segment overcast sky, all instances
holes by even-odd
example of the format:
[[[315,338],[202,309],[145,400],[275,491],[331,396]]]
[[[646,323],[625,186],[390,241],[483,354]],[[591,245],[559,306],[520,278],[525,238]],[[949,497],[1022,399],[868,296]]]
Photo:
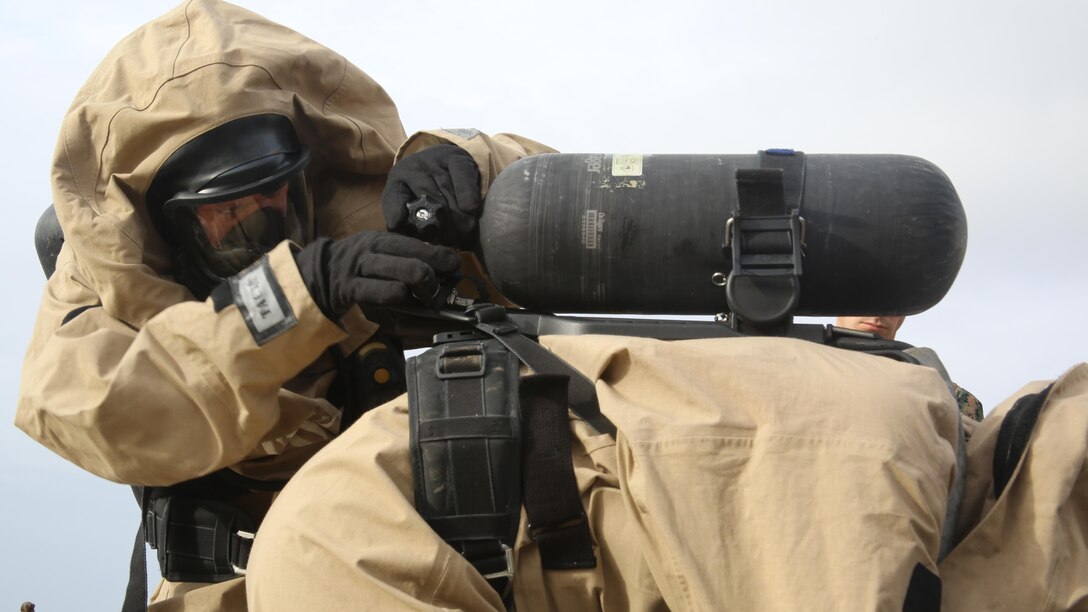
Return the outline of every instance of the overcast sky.
[[[732,2],[728,0],[490,2],[479,0],[415,2],[249,0],[244,5],[335,49],[383,84],[397,103],[408,132],[435,127],[475,127],[487,132],[513,131],[569,152],[709,153],[747,154],[770,147],[790,147],[810,153],[899,153],[921,156],[942,168],[955,185],[968,215],[969,241],[965,264],[949,295],[932,310],[908,319],[899,339],[936,348],[955,379],[991,408],[1028,381],[1055,377],[1086,357],[1084,237],[1088,222],[1081,147],[1088,137],[1088,4],[1082,0],[988,1],[915,0],[911,2],[778,0],[773,2]],[[117,609],[122,598],[138,511],[127,489],[98,479],[52,455],[12,426],[19,373],[44,280],[33,249],[33,225],[50,200],[49,165],[62,115],[85,78],[113,44],[132,29],[173,7],[173,2],[100,0],[96,2],[0,0],[0,73],[6,94],[0,98],[0,127],[6,239],[1,242],[7,299],[0,325],[0,402],[9,407],[0,434],[0,608],[10,610],[30,599],[43,611]]]

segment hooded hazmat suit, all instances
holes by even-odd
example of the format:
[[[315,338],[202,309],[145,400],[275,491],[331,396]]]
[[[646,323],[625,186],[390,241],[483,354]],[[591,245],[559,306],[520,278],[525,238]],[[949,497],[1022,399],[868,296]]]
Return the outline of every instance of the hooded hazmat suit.
[[[266,480],[285,479],[338,431],[340,414],[326,396],[335,373],[330,346],[350,355],[368,342],[378,328],[353,307],[338,323],[325,317],[311,298],[294,262],[291,245],[283,242],[268,254],[270,266],[297,321],[276,338],[258,347],[235,305],[216,310],[211,300],[199,301],[178,281],[175,257],[149,219],[143,196],[160,166],[177,148],[220,123],[265,112],[287,116],[313,156],[306,172],[314,203],[307,220],[311,235],[338,238],[366,229],[385,229],[379,207],[382,188],[399,146],[403,155],[438,142],[453,142],[471,153],[479,168],[483,190],[504,165],[526,154],[551,150],[516,136],[437,131],[407,141],[394,104],[378,84],[338,54],[293,31],[233,5],[213,0],[190,0],[132,33],[114,48],[82,87],[64,118],[52,168],[52,198],[66,240],[47,284],[23,368],[16,425],[53,451],[94,474],[124,484],[166,486],[228,468],[244,476]],[[236,580],[214,585],[164,583],[153,600],[171,600],[170,609],[245,609],[244,587]],[[272,495],[256,492],[231,501],[260,521]]]
[[[945,507],[956,476],[957,405],[936,370],[792,339],[756,338],[666,341],[608,336],[545,336],[541,343],[594,381],[602,412],[617,426],[617,437],[598,434],[577,418],[570,421],[573,465],[598,564],[594,569],[542,570],[540,548],[528,536],[524,513],[514,549],[514,599],[518,610],[995,610],[1083,610],[1088,606],[1088,466],[1088,364],[1073,368],[1052,385],[1025,451],[1000,496],[992,483],[998,432],[1015,399],[1047,385],[1030,384],[979,425],[968,448],[967,491],[952,552],[938,560]],[[251,608],[258,612],[304,609],[501,610],[504,603],[479,573],[424,522],[414,509],[407,400],[404,396],[372,411],[305,465],[277,500],[254,547],[247,583]]]

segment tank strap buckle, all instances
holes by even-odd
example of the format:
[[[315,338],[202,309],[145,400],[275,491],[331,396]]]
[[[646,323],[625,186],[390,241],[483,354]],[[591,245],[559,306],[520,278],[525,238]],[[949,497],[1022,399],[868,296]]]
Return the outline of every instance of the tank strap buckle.
[[[737,209],[726,222],[722,250],[731,260],[731,270],[728,275],[716,272],[711,279],[714,284],[725,288],[727,309],[735,316],[730,317],[731,325],[736,329],[758,334],[778,334],[791,325],[793,314],[799,304],[805,224],[799,210],[802,199],[804,157],[802,153],[791,151],[787,153],[760,154],[761,167],[736,169]]]

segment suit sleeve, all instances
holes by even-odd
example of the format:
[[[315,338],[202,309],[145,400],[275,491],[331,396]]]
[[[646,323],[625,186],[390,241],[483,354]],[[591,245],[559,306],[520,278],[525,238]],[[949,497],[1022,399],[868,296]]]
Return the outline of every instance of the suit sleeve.
[[[513,134],[501,133],[491,136],[474,129],[464,129],[450,130],[440,129],[417,132],[408,138],[397,153],[397,160],[412,153],[441,144],[454,144],[467,151],[477,163],[481,180],[481,196],[485,195],[489,186],[505,167],[526,156],[558,152],[539,142]]]
[[[264,312],[259,305],[241,306],[231,300],[186,301],[164,309],[138,331],[110,315],[96,301],[96,295],[79,282],[74,263],[57,270],[46,289],[33,338],[23,366],[15,425],[51,450],[98,476],[126,484],[167,485],[190,479],[242,461],[266,436],[299,426],[311,416],[304,403],[280,402],[281,387],[332,344],[347,336],[345,330],[323,316],[308,294],[286,243],[271,251],[265,265],[279,291],[277,307],[289,315],[273,333],[258,334],[247,311]]]

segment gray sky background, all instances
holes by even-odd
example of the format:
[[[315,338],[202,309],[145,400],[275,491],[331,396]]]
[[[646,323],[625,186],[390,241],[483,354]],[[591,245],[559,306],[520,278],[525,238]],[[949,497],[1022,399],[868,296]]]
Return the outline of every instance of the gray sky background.
[[[912,2],[781,0],[761,3],[724,0],[503,2],[482,0],[389,2],[248,0],[242,4],[337,50],[383,84],[397,103],[408,132],[435,127],[475,127],[487,132],[513,131],[569,152],[750,153],[769,147],[790,147],[810,153],[902,153],[928,158],[952,178],[967,212],[970,236],[966,261],[949,295],[936,307],[907,321],[899,339],[936,348],[954,378],[991,408],[1028,381],[1055,377],[1085,357],[1088,338],[1082,311],[1088,300],[1083,244],[1088,218],[1081,147],[1088,139],[1088,4],[1081,0],[989,1],[916,0]],[[127,488],[100,480],[59,459],[12,426],[22,362],[44,280],[33,249],[33,224],[50,200],[49,167],[61,117],[77,90],[108,49],[129,31],[173,7],[173,2],[100,0],[96,2],[0,0],[0,127],[6,239],[0,242],[7,297],[0,323],[0,404],[9,407],[0,434],[0,609],[10,610],[31,599],[42,612],[119,609],[138,512]]]

